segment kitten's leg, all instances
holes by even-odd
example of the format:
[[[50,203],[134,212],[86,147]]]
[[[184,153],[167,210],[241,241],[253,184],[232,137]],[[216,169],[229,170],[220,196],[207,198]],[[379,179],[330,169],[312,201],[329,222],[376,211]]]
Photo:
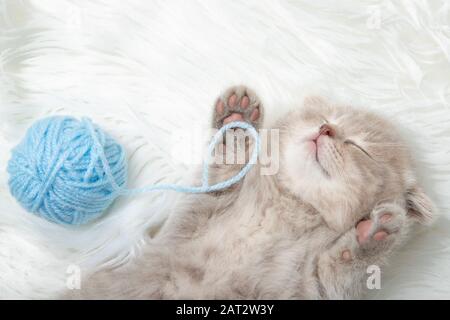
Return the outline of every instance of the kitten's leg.
[[[376,206],[370,215],[370,219],[364,220],[360,222],[338,239],[334,245],[319,257],[317,273],[320,283],[321,294],[323,298],[337,299],[344,298],[359,298],[367,285],[367,281],[370,274],[368,268],[374,266],[381,268],[390,254],[404,241],[410,228],[411,223],[407,218],[405,209],[394,203],[386,203]]]
[[[258,129],[262,121],[263,112],[261,103],[259,99],[253,91],[244,86],[236,86],[230,88],[218,97],[214,106],[214,111],[212,124],[215,128],[220,129],[224,125],[234,121],[241,121],[249,123],[257,129]],[[215,183],[229,178],[239,172],[248,160],[248,156],[252,149],[252,140],[245,137],[245,133],[240,129],[232,129],[227,132],[224,138],[223,143],[216,146],[216,155],[214,163],[211,164],[210,177],[210,183]]]

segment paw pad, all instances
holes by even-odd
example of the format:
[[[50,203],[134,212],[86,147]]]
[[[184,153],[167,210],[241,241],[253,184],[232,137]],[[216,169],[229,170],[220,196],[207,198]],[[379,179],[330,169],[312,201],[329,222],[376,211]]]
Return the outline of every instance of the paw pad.
[[[239,86],[237,87],[233,87],[227,90],[223,95],[219,97],[215,105],[215,109],[213,123],[216,128],[220,128],[226,124],[235,121],[242,121],[250,123],[255,127],[258,128],[262,118],[261,105],[259,100],[255,94],[246,87]]]

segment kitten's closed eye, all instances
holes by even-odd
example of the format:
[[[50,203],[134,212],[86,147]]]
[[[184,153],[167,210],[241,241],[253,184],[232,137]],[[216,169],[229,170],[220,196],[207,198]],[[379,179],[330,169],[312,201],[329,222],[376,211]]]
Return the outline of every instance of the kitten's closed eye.
[[[344,141],[344,144],[347,144],[352,146],[356,148],[362,152],[366,155],[371,159],[375,161],[371,155],[363,148],[352,140],[348,139]]]

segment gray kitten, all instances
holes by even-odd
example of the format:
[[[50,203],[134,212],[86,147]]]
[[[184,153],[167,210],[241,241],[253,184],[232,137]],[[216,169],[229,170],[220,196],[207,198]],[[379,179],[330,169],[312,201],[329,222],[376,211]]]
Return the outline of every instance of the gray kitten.
[[[408,151],[391,124],[378,116],[366,111],[331,105],[318,98],[308,98],[301,109],[292,112],[281,119],[276,126],[280,131],[280,171],[274,175],[260,175],[260,165],[256,165],[241,183],[223,192],[190,196],[188,204],[170,216],[157,237],[146,246],[141,256],[120,269],[99,271],[83,280],[81,289],[70,293],[70,298],[143,299],[338,299],[359,298],[363,294],[367,277],[366,269],[371,265],[382,266],[395,249],[406,239],[414,222],[427,223],[432,221],[433,205],[417,184]],[[224,123],[237,120],[247,121],[259,128],[263,113],[259,99],[246,87],[232,87],[217,100],[212,124],[219,129]],[[211,165],[212,181],[225,180],[240,170],[243,165]]]

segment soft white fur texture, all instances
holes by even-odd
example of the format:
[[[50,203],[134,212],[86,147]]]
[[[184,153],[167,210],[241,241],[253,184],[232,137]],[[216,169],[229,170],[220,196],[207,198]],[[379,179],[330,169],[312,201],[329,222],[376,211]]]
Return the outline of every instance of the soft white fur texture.
[[[52,298],[65,286],[67,265],[78,264],[85,268],[122,264],[137,254],[144,243],[146,229],[159,224],[176,206],[181,196],[171,193],[160,193],[118,200],[105,218],[90,226],[70,229],[51,224],[24,212],[10,195],[7,186],[6,166],[10,150],[20,139],[29,125],[38,118],[53,114],[85,115],[92,118],[113,135],[125,146],[130,157],[130,180],[133,187],[160,181],[181,182],[190,180],[196,166],[177,163],[173,156],[174,141],[171,132],[184,128],[206,128],[210,125],[211,105],[222,90],[233,84],[245,84],[254,89],[264,102],[266,124],[272,123],[279,114],[296,107],[306,94],[322,94],[335,101],[371,108],[394,119],[413,148],[423,187],[436,202],[441,216],[433,227],[423,230],[411,241],[383,272],[382,289],[373,291],[370,298],[450,298],[450,97],[450,6],[448,1],[274,1],[270,0],[234,1],[54,0],[0,0],[0,298]]]

